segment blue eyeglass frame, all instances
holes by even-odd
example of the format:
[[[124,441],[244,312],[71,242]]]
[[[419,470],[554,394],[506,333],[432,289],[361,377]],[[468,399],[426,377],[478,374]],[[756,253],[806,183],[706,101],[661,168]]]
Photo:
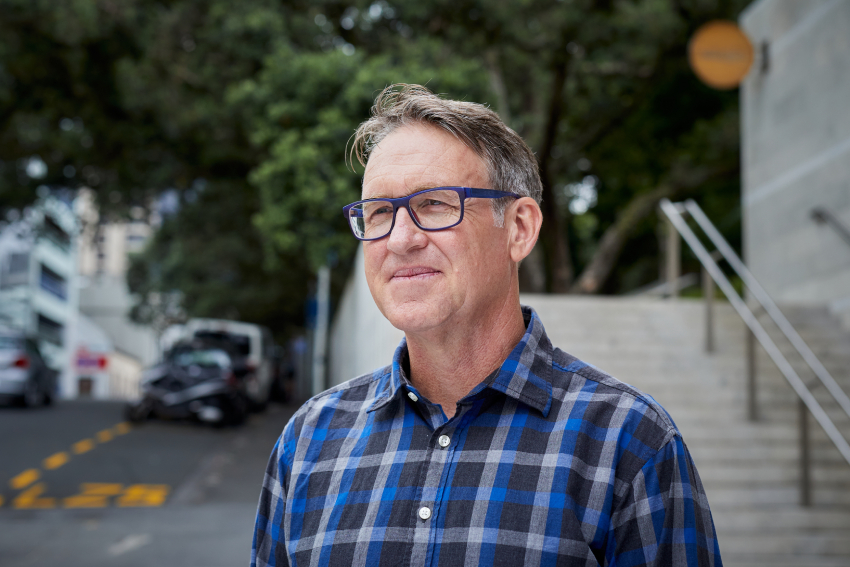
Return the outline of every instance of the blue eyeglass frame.
[[[357,239],[363,241],[370,241],[379,240],[390,235],[394,227],[397,212],[399,208],[405,208],[416,226],[422,230],[432,232],[441,231],[454,227],[461,223],[464,217],[464,201],[469,198],[479,198],[496,199],[510,197],[517,199],[523,197],[515,193],[489,189],[450,186],[448,187],[437,187],[416,192],[405,197],[395,198],[376,198],[357,201],[343,207],[343,212],[352,232]],[[443,191],[450,190],[459,194],[461,206],[459,220],[450,226],[438,228],[426,228],[420,224],[415,214],[410,212],[409,205],[410,200],[418,195],[439,190]],[[391,203],[393,207],[393,215],[392,222],[388,231],[385,235],[374,238],[361,238],[355,233],[350,221],[352,208],[359,204],[376,201],[385,201]]]

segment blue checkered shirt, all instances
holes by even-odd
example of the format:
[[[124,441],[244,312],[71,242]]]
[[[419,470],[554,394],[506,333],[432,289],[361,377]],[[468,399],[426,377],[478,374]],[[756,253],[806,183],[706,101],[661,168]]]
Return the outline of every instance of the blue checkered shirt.
[[[694,464],[672,419],[652,398],[552,346],[535,311],[523,307],[527,331],[502,366],[461,400],[452,419],[422,396],[405,376],[406,342],[401,343],[390,366],[346,382],[311,399],[290,419],[273,451],[262,487],[253,541],[252,566],[513,566],[548,565],[628,567],[642,565],[721,566],[718,544],[706,496]]]

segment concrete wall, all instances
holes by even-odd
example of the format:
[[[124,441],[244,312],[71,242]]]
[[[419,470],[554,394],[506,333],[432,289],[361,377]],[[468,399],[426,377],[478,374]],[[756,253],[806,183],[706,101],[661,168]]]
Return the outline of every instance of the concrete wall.
[[[393,327],[377,308],[371,295],[365,277],[362,244],[358,249],[354,268],[335,313],[330,335],[328,385],[333,386],[365,373],[390,364],[395,350],[404,335],[401,331]]]
[[[106,332],[115,349],[135,358],[145,367],[154,363],[160,358],[157,337],[152,328],[133,323],[128,317],[133,301],[124,279],[120,277],[102,275],[91,278],[81,278],[79,305],[80,311]]]
[[[825,207],[850,228],[850,2],[843,0],[761,0],[753,3],[742,15],[739,21],[759,52],[762,43],[768,44],[766,66],[760,55],[741,89],[744,251],[749,266],[771,295],[780,302],[824,305],[850,316],[850,247],[832,228],[816,224],[811,217],[813,207]]]

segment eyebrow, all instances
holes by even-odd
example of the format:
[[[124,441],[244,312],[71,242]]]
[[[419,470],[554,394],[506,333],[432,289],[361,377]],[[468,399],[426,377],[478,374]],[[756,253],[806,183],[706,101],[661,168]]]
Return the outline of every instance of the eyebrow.
[[[366,197],[361,194],[362,200],[371,199],[382,199],[403,198],[423,190],[439,188],[440,187],[460,187],[460,185],[445,185],[426,184],[418,186],[413,190],[399,197],[390,197],[388,194],[384,193],[377,194],[373,196]]]

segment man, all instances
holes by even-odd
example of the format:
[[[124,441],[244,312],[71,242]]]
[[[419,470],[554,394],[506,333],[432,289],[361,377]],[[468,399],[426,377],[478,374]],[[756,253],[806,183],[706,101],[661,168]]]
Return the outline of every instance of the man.
[[[346,382],[311,399],[294,415],[274,449],[266,474],[257,517],[252,565],[360,565],[372,567],[396,565],[722,565],[706,495],[681,436],[665,411],[651,398],[551,346],[537,313],[519,304],[518,264],[533,249],[543,220],[538,203],[542,189],[533,153],[493,112],[478,104],[445,100],[418,86],[396,85],[378,95],[371,118],[358,127],[354,148],[365,167],[362,200],[343,209],[355,236],[363,241],[366,276],[374,301],[390,322],[406,334],[390,366]]]

